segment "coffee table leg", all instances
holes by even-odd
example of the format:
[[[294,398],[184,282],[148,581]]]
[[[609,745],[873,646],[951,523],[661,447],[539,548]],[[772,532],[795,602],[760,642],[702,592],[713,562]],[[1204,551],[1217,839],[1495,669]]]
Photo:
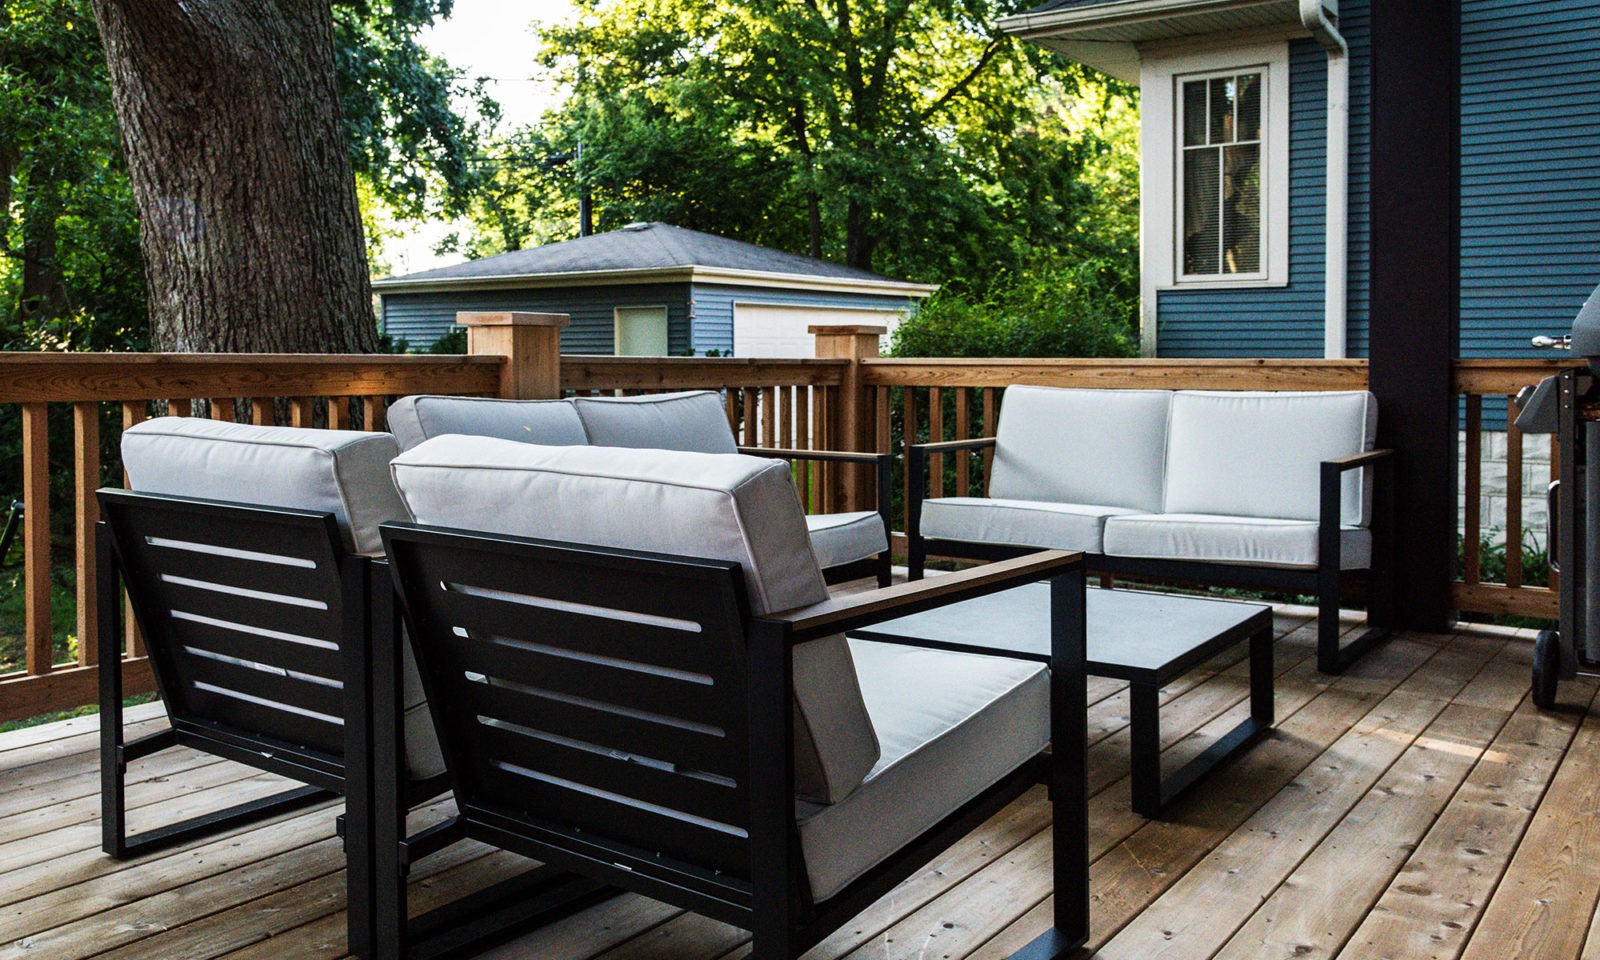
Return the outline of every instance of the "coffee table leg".
[[[1130,686],[1131,791],[1133,810],[1143,816],[1152,817],[1158,815],[1165,804],[1161,770],[1159,703],[1159,686],[1153,682],[1132,682]]]
[[[1133,810],[1144,817],[1155,818],[1181,794],[1214,768],[1227,760],[1271,727],[1275,719],[1273,655],[1273,633],[1270,623],[1249,638],[1250,690],[1251,715],[1195,758],[1165,779],[1162,775],[1160,750],[1159,685],[1154,682],[1134,682],[1130,684],[1130,774]]]
[[[1251,637],[1249,642],[1250,672],[1251,716],[1259,725],[1270,726],[1275,722],[1274,667],[1274,639],[1273,630],[1270,625]]]

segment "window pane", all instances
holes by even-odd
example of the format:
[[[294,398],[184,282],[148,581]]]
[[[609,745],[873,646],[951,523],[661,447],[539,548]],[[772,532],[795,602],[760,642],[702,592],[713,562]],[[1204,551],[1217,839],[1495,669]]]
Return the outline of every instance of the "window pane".
[[[1220,273],[1219,172],[1220,151],[1212,149],[1196,149],[1184,151],[1183,272],[1187,275],[1214,275]]]
[[[1207,118],[1207,81],[1191,81],[1183,83],[1183,145],[1201,145],[1206,142]]]
[[[1223,148],[1223,206],[1222,273],[1258,273],[1261,268],[1261,221],[1260,146],[1255,144]]]
[[[1210,81],[1210,143],[1217,144],[1229,142],[1235,139],[1234,134],[1233,102],[1235,82],[1233,78],[1217,78]]]
[[[1261,74],[1248,74],[1240,77],[1237,101],[1237,140],[1261,140]]]

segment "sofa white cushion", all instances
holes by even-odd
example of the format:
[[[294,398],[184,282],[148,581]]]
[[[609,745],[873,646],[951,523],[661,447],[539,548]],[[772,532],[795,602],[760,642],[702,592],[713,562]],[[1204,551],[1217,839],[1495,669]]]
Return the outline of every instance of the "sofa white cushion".
[[[1320,465],[1323,461],[1373,449],[1378,405],[1368,391],[1259,393],[1184,391],[1174,394],[1167,457],[1168,470],[1164,513],[1317,520],[1320,512]],[[1365,527],[1369,511],[1361,471],[1352,471],[1344,477],[1342,524]]]
[[[673,394],[618,398],[577,397],[573,401],[591,444],[598,446],[662,449],[706,453],[737,453],[737,448],[720,395],[709,390]]]
[[[919,531],[924,537],[1005,545],[1102,553],[1103,531],[1107,518],[1135,513],[1129,509],[1081,504],[983,498],[957,497],[924,501]]]
[[[332,513],[346,539],[345,547],[367,554],[382,552],[378,524],[407,516],[391,478],[388,466],[397,452],[395,438],[386,433],[320,430],[230,423],[199,418],[162,417],[134,425],[122,433],[122,453],[131,488],[136,491]],[[404,720],[408,773],[421,780],[442,773],[445,767],[409,646],[404,653]]]
[[[825,569],[877,556],[888,548],[888,538],[880,515],[872,511],[808,515],[805,519],[813,547],[821,567]]]
[[[824,901],[1040,752],[1049,741],[1049,674],[1041,664],[858,640],[850,642],[868,712],[882,747],[882,756],[858,789],[842,802],[824,808],[801,804],[800,837],[813,897]]]
[[[1162,509],[1169,391],[1066,389],[1014,385],[1005,391],[997,432],[997,442],[987,494],[998,499],[1091,504],[1154,512]]]
[[[451,396],[417,395],[402,398],[389,407],[387,417],[389,426],[403,452],[430,438],[447,434],[486,436],[546,445],[585,445],[588,440],[578,413],[569,400],[537,400],[527,401]]]
[[[332,513],[346,537],[346,546],[362,554],[383,551],[377,525],[406,515],[389,474],[389,463],[398,452],[395,439],[386,433],[308,429],[240,424],[190,417],[161,417],[132,426],[122,434],[122,455],[133,490]]]
[[[741,567],[753,613],[759,615],[819,602],[828,598],[787,463],[760,458],[610,447],[548,447],[490,438],[448,435],[425,442],[393,460],[393,475],[412,517],[425,524],[738,562]],[[846,642],[841,636],[806,643],[794,651],[797,785],[803,797],[834,803],[854,789],[879,758],[879,748],[861,698]]]
[[[1109,556],[1190,560],[1262,566],[1313,569],[1318,566],[1318,523],[1314,521],[1192,514],[1114,516],[1106,522],[1103,552]],[[1369,529],[1347,526],[1341,529],[1341,570],[1370,569],[1372,553],[1372,535]]]

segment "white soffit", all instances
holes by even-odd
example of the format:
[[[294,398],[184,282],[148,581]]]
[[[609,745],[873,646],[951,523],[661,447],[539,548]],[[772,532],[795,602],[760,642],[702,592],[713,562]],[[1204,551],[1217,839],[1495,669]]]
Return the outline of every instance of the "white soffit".
[[[1134,85],[1139,82],[1140,44],[1174,40],[1209,34],[1226,34],[1279,25],[1299,23],[1299,0],[1108,0],[1102,3],[1039,9],[1001,19],[1001,29]]]

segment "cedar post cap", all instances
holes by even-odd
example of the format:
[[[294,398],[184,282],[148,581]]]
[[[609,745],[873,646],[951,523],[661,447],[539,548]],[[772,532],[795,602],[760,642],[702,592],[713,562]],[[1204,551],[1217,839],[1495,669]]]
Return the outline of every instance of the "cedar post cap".
[[[564,328],[570,324],[570,315],[554,313],[510,312],[457,312],[456,323],[462,326],[538,326]]]
[[[812,325],[808,327],[808,332],[813,335],[885,335],[888,331],[887,326],[869,325]]]

